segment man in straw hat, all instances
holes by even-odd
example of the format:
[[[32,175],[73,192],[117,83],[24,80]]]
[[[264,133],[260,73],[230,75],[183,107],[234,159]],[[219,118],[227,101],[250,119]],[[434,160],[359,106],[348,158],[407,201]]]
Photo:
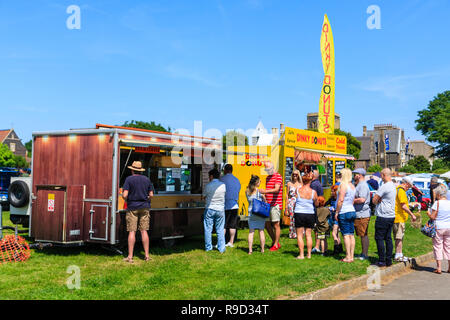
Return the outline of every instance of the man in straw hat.
[[[128,241],[128,256],[123,260],[133,264],[133,253],[135,242],[135,235],[138,228],[139,228],[145,253],[145,261],[150,260],[149,253],[149,239],[147,231],[149,229],[150,215],[150,200],[153,195],[154,188],[149,178],[141,174],[145,171],[140,161],[134,161],[132,165],[127,167],[132,170],[132,175],[127,177],[124,184],[122,197],[127,203],[127,212],[126,216],[127,230],[129,232]]]

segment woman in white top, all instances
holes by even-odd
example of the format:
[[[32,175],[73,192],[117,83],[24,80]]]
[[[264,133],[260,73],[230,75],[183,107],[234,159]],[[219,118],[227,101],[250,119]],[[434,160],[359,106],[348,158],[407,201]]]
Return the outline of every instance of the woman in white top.
[[[345,168],[341,170],[342,179],[337,192],[337,203],[335,217],[339,224],[339,227],[344,238],[344,242],[346,250],[346,257],[340,261],[350,263],[354,260],[355,239],[354,234],[354,221],[356,217],[356,213],[353,204],[356,192],[356,187],[351,183],[352,177],[351,169]]]
[[[433,272],[441,275],[442,260],[445,259],[449,262],[449,268],[446,272],[450,273],[450,201],[447,197],[447,187],[442,184],[434,189],[435,198],[436,200],[431,209],[431,214],[428,212],[429,217],[435,221],[436,231],[436,235],[433,239],[433,246],[437,267]]]
[[[287,184],[286,193],[287,191],[287,199],[286,214],[290,217],[289,235],[289,239],[293,239],[297,238],[294,216],[294,209],[297,195],[297,191],[302,185],[302,179],[299,170],[296,169],[292,172],[290,181]]]

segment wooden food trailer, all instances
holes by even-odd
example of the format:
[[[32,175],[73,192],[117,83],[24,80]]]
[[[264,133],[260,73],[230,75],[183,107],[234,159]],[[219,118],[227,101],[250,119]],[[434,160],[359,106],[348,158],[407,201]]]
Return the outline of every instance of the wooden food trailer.
[[[134,161],[141,161],[146,170],[143,174],[149,177],[155,187],[155,194],[151,201],[150,238],[168,240],[203,233],[201,217],[205,208],[201,198],[202,188],[208,181],[207,173],[222,160],[221,139],[198,137],[131,128],[97,124],[95,129],[82,129],[63,131],[33,133],[32,190],[32,203],[30,236],[39,242],[80,245],[89,242],[116,245],[126,239],[125,204],[120,195],[125,179],[132,173],[127,167]]]
[[[281,124],[280,129],[280,137],[275,141],[273,145],[263,146],[247,146],[229,147],[227,154],[227,162],[233,165],[233,172],[239,179],[244,187],[247,185],[252,174],[258,175],[261,179],[261,183],[260,188],[265,188],[265,182],[267,174],[264,170],[264,163],[269,160],[273,162],[278,173],[282,174],[283,180],[283,212],[286,207],[286,185],[290,178],[294,168],[304,171],[318,170],[320,180],[324,189],[324,196],[327,200],[331,194],[331,187],[335,182],[337,173],[343,168],[347,166],[347,160],[356,160],[353,156],[347,154],[347,141],[346,136],[334,135],[319,133],[314,131],[285,127]],[[242,216],[248,216],[247,201],[245,194],[245,188],[241,188],[239,200],[239,214]]]

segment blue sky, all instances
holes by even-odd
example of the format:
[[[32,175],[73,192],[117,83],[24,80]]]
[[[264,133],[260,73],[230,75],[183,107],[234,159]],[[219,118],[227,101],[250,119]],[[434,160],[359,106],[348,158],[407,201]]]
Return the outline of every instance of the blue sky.
[[[121,124],[128,120],[156,121],[166,126],[193,130],[195,120],[203,120],[203,129],[216,128],[220,130],[254,128],[260,119],[268,129],[283,123],[289,127],[305,128],[307,112],[317,112],[323,74],[320,50],[320,36],[324,13],[328,14],[334,35],[336,67],[336,92],[335,109],[341,116],[341,129],[361,136],[363,124],[371,129],[374,124],[391,123],[405,129],[405,136],[414,139],[424,139],[414,128],[417,111],[425,108],[437,93],[450,89],[449,22],[450,2],[445,0],[415,1],[342,1],[258,0],[78,1],[12,1],[0,0],[0,129],[13,127],[24,142],[30,139],[32,132],[94,127],[96,123]],[[73,3],[81,8],[81,30],[68,30],[66,8]],[[366,22],[370,15],[365,11],[372,3],[381,9],[381,29],[368,30]]]

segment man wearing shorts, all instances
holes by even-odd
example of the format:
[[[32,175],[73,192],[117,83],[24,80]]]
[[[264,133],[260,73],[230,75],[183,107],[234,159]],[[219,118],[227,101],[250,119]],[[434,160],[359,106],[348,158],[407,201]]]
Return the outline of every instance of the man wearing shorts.
[[[149,239],[147,230],[149,230],[150,214],[150,200],[153,195],[154,189],[152,184],[148,177],[141,174],[145,169],[142,168],[142,163],[139,161],[134,161],[132,165],[127,167],[132,170],[132,175],[126,178],[123,188],[122,198],[127,202],[127,211],[126,215],[127,231],[129,232],[128,241],[128,256],[123,260],[133,264],[133,253],[135,242],[135,235],[137,230],[141,231],[141,236],[145,254],[145,261],[150,260],[149,253]]]
[[[395,218],[394,222],[393,231],[395,242],[395,256],[394,260],[400,262],[407,262],[410,258],[403,256],[402,249],[402,245],[405,232],[405,223],[410,215],[412,220],[415,221],[416,217],[410,210],[407,196],[406,192],[411,188],[413,184],[410,178],[404,177],[401,184],[396,188],[395,213]]]
[[[356,212],[356,218],[354,222],[355,229],[356,233],[361,239],[362,253],[359,257],[360,260],[364,260],[368,259],[369,240],[368,235],[368,228],[370,220],[370,190],[365,178],[366,171],[362,168],[359,168],[353,171],[356,187],[354,203],[354,207]]]
[[[241,186],[240,181],[232,174],[233,168],[231,164],[226,164],[224,167],[224,174],[219,180],[224,183],[226,187],[225,202],[225,228],[224,232],[229,231],[229,240],[226,246],[229,247],[234,247],[234,243],[236,232],[239,222],[238,210],[239,206],[238,203]]]
[[[270,251],[275,251],[281,248],[281,246],[279,242],[281,230],[280,227],[280,219],[282,208],[283,198],[282,200],[283,190],[282,176],[279,173],[275,172],[274,165],[272,162],[269,161],[265,163],[265,170],[268,174],[266,181],[266,189],[259,189],[260,193],[265,195],[267,201],[270,205],[270,221],[266,221],[266,228],[273,242]]]

